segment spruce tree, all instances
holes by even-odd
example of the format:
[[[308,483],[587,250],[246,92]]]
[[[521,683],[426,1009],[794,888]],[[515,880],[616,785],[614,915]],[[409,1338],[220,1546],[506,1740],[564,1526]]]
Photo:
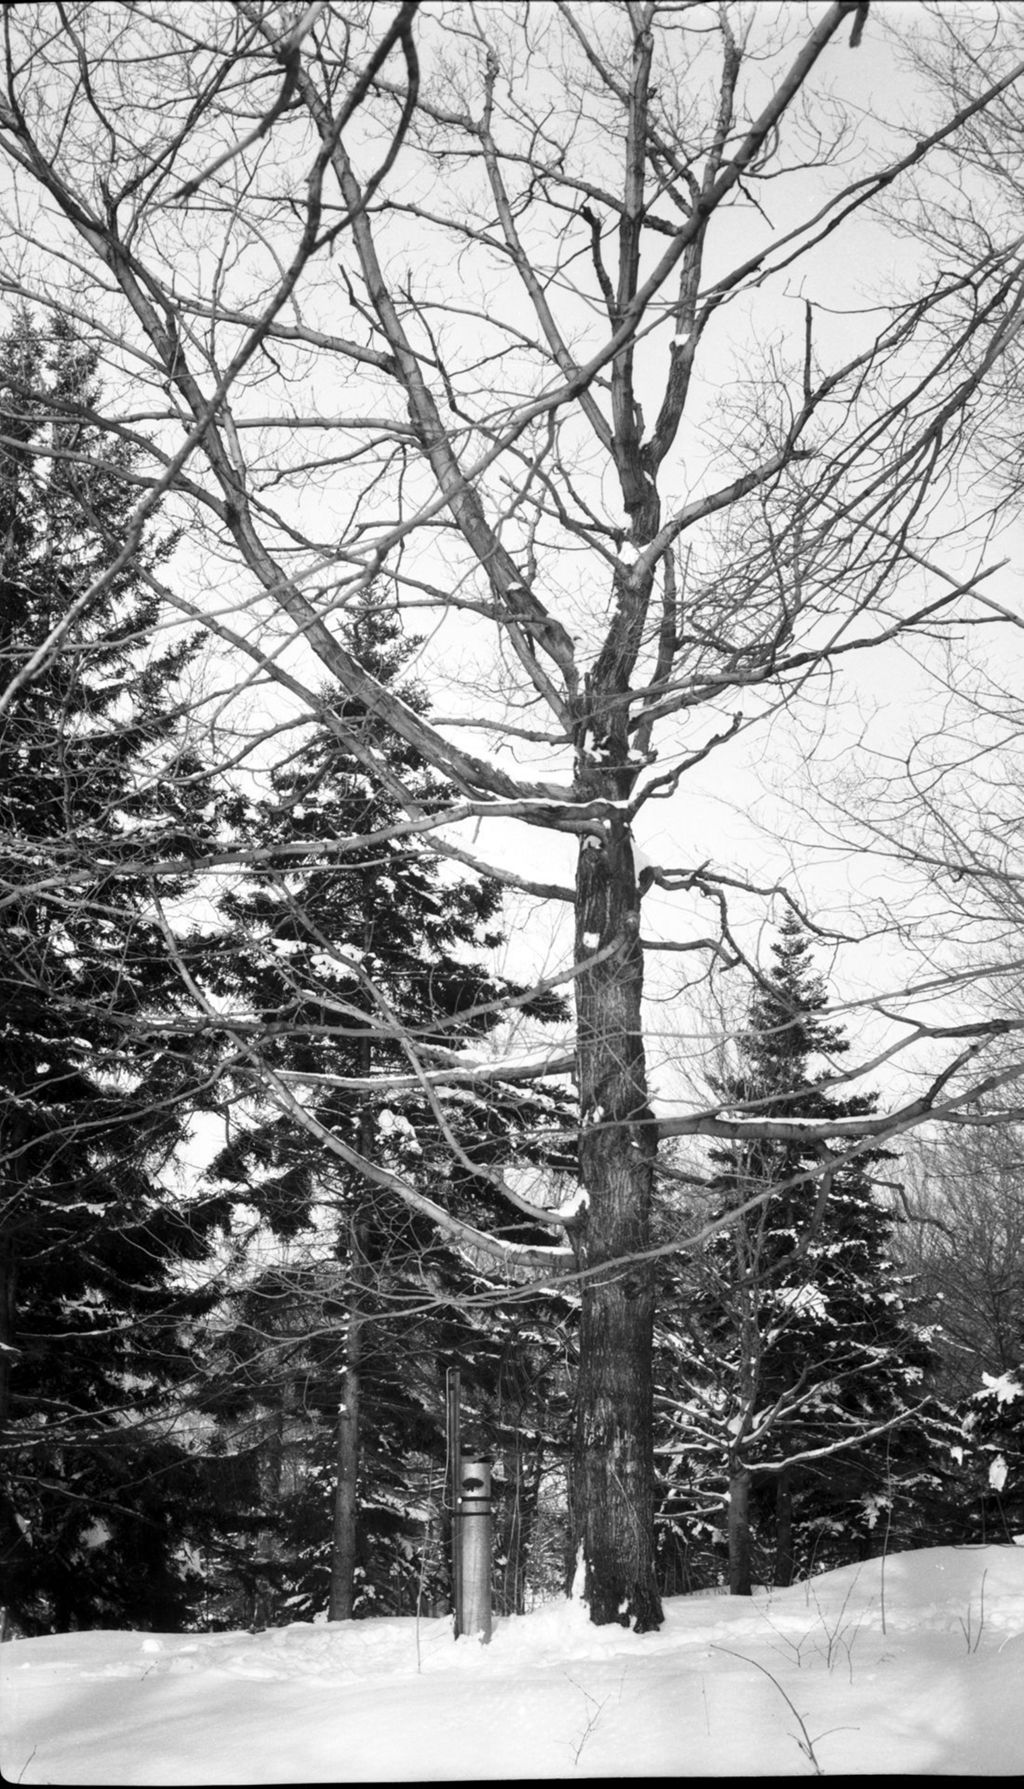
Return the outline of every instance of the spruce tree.
[[[546,1376],[544,1344],[513,1303],[506,1312],[482,1268],[463,1259],[429,1219],[328,1152],[297,1113],[261,1096],[258,1075],[273,1070],[322,1129],[352,1145],[363,1159],[394,1169],[462,1215],[528,1241],[550,1240],[505,1206],[486,1176],[489,1167],[544,1154],[529,1133],[559,1115],[555,1094],[527,1095],[492,1081],[484,1094],[466,1088],[435,1098],[416,1078],[403,1039],[410,1038],[422,1062],[487,1037],[516,1004],[533,1021],[561,1018],[560,1001],[532,996],[490,971],[479,955],[501,943],[499,887],[450,870],[436,852],[402,830],[403,810],[367,772],[363,752],[375,751],[425,809],[447,806],[452,791],[350,701],[334,710],[345,736],[322,724],[272,776],[271,794],[252,809],[251,836],[271,856],[223,903],[226,925],[207,972],[217,991],[250,1012],[259,1035],[259,1071],[242,1062],[233,1087],[235,1133],[213,1166],[218,1183],[250,1207],[261,1228],[264,1266],[244,1277],[215,1351],[220,1370],[209,1395],[236,1447],[263,1433],[265,1509],[264,1605],[294,1614],[410,1611],[424,1588],[436,1602],[445,1576],[437,1535],[424,1533],[424,1511],[437,1501],[444,1462],[444,1367],[459,1363],[469,1406],[500,1446],[500,1387],[508,1384],[509,1326],[527,1329],[517,1369],[536,1372],[542,1394],[558,1399]],[[416,706],[424,697],[401,673],[413,646],[373,592],[346,628],[346,643],[362,665]],[[328,1085],[331,1076],[368,1082],[391,1071],[411,1079],[410,1088],[383,1095]]]
[[[747,1595],[752,1579],[751,1537],[759,1540],[775,1583],[789,1583],[797,1567],[823,1566],[871,1547],[890,1531],[894,1485],[928,1479],[934,1462],[923,1410],[931,1350],[910,1309],[908,1284],[891,1260],[893,1213],[874,1181],[892,1156],[883,1150],[755,1139],[711,1152],[713,1175],[709,1216],[727,1220],[700,1257],[681,1321],[691,1359],[669,1391],[673,1435],[695,1473],[696,1486],[675,1485],[677,1510],[697,1488],[726,1499],[730,1589]],[[744,1115],[798,1120],[864,1116],[875,1109],[871,1094],[837,1098],[827,1085],[850,1044],[828,1016],[828,994],[805,929],[790,915],[773,950],[774,964],[753,992],[736,1070],[715,1087],[722,1104]],[[749,1211],[729,1216],[750,1200],[760,1200]]]
[[[159,610],[143,578],[158,548],[150,548],[81,608],[56,648],[39,657],[42,645],[115,555],[138,492],[127,479],[132,460],[91,425],[95,354],[63,324],[45,335],[24,315],[0,341],[0,689],[9,695],[0,722],[0,1572],[9,1617],[28,1632],[84,1626],[178,1624],[185,1614],[188,1586],[179,1513],[201,1487],[173,1422],[174,1395],[194,1371],[184,1327],[206,1302],[178,1273],[190,1263],[194,1285],[217,1208],[171,1196],[164,1178],[200,1093],[203,1066],[192,1045],[179,973],[170,960],[145,865],[154,859],[187,857],[217,823],[209,780],[186,739],[174,687],[193,650],[187,644],[153,645]],[[163,884],[172,909],[189,887],[184,875]]]

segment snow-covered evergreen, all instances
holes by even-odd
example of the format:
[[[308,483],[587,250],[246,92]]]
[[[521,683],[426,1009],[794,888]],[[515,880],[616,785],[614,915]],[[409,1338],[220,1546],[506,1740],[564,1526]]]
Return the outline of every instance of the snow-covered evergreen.
[[[24,315],[0,342],[0,687],[14,690],[0,720],[0,1569],[7,1610],[27,1631],[183,1618],[188,1603],[178,1549],[203,1488],[175,1430],[178,1390],[193,1372],[185,1322],[205,1307],[204,1293],[184,1290],[176,1269],[203,1261],[217,1203],[173,1198],[161,1177],[202,1094],[206,1068],[190,1034],[187,1000],[145,868],[147,858],[186,862],[217,822],[210,781],[187,738],[175,688],[192,648],[154,643],[159,604],[144,581],[160,548],[146,548],[92,599],[86,600],[97,573],[114,561],[133,501],[130,451],[111,447],[92,425],[94,353],[63,324],[44,334]],[[173,909],[190,884],[184,872],[161,885]],[[56,623],[70,620],[59,640],[42,650]]]
[[[428,1079],[431,1063],[482,1041],[514,1012],[538,1022],[562,1016],[558,1001],[534,997],[491,972],[481,956],[500,942],[500,888],[456,871],[401,826],[403,812],[365,768],[371,756],[401,778],[425,809],[445,804],[451,792],[350,702],[304,739],[250,815],[251,843],[266,855],[222,903],[227,927],[211,948],[208,982],[252,1018],[253,1048],[229,1077],[233,1135],[214,1163],[213,1177],[275,1241],[241,1277],[213,1345],[209,1405],[221,1418],[226,1446],[253,1454],[264,1517],[256,1550],[240,1547],[233,1576],[261,1580],[248,1594],[259,1620],[315,1613],[400,1613],[438,1603],[448,1584],[441,1509],[445,1459],[445,1366],[460,1365],[472,1434],[510,1461],[512,1577],[519,1573],[536,1502],[537,1453],[549,1443],[544,1412],[561,1411],[565,1396],[551,1374],[562,1353],[535,1312],[506,1302],[482,1266],[469,1264],[432,1220],[372,1176],[376,1167],[395,1173],[452,1211],[518,1237],[530,1231],[487,1179],[490,1169],[545,1171],[545,1133],[559,1117],[556,1096],[492,1082],[434,1092]],[[412,648],[373,591],[345,633],[350,650],[380,680],[395,683]],[[419,706],[421,693],[404,684],[403,700]],[[334,1138],[350,1153],[331,1154]]]
[[[797,1572],[878,1550],[898,1522],[907,1545],[906,1515],[938,1490],[937,1412],[926,1382],[933,1356],[927,1333],[914,1316],[911,1287],[892,1259],[893,1202],[874,1182],[894,1174],[892,1153],[873,1148],[753,1140],[711,1151],[711,1191],[704,1217],[724,1220],[718,1233],[674,1280],[675,1306],[663,1314],[682,1342],[666,1352],[662,1403],[669,1425],[663,1439],[671,1464],[664,1514],[703,1522],[714,1533],[727,1529],[731,1588],[747,1594],[754,1574],[785,1585]],[[734,1067],[714,1089],[723,1110],[737,1115],[816,1119],[868,1115],[876,1104],[869,1094],[840,1095],[830,1089],[849,1046],[841,1028],[828,1017],[828,991],[814,964],[812,941],[803,926],[790,914],[773,949],[774,962],[753,991]]]

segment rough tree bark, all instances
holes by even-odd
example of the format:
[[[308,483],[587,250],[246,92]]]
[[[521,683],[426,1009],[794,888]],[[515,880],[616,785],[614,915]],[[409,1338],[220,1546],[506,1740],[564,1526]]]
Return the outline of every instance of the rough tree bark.
[[[574,1239],[577,1261],[582,1271],[580,1353],[573,1467],[573,1534],[576,1556],[584,1565],[583,1595],[596,1623],[630,1620],[638,1632],[659,1626],[661,1618],[652,1551],[654,1515],[652,1345],[654,1306],[653,1269],[643,1252],[648,1248],[656,1132],[648,1106],[641,1014],[643,960],[639,942],[639,903],[629,831],[616,816],[585,840],[579,856],[577,920],[578,1083],[581,1119],[580,1170],[588,1201]]]
[[[731,1472],[729,1483],[728,1525],[729,1575],[729,1593],[735,1596],[750,1596],[752,1592],[752,1575],[750,1533],[750,1507],[751,1472],[741,1465]]]

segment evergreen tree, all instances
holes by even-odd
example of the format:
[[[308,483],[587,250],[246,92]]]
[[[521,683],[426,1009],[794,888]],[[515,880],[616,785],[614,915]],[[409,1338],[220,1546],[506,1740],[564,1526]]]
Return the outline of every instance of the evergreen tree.
[[[0,689],[10,696],[0,720],[0,1571],[9,1616],[28,1632],[101,1625],[177,1625],[188,1601],[181,1510],[199,1490],[193,1462],[169,1415],[168,1397],[193,1374],[184,1325],[204,1307],[204,1294],[186,1289],[178,1268],[205,1261],[215,1205],[171,1198],[162,1177],[184,1132],[204,1070],[190,1040],[178,973],[168,957],[145,862],[188,855],[217,822],[208,778],[187,743],[173,689],[192,652],[188,644],[152,648],[159,610],[144,583],[145,552],[77,613],[58,646],[27,671],[57,621],[81,601],[122,542],[136,493],[125,477],[132,460],[92,426],[94,353],[62,324],[45,336],[23,316],[0,342]],[[163,889],[173,905],[189,886],[183,876]]]
[[[726,1501],[730,1587],[736,1595],[750,1593],[752,1537],[761,1541],[775,1583],[790,1583],[797,1565],[824,1567],[891,1536],[894,1489],[919,1498],[933,1481],[934,1449],[921,1407],[932,1353],[909,1308],[908,1283],[891,1261],[892,1211],[872,1183],[889,1152],[796,1142],[753,1140],[710,1152],[714,1173],[709,1216],[728,1220],[699,1258],[689,1304],[680,1317],[690,1361],[677,1362],[676,1386],[668,1385],[672,1437],[678,1447],[674,1508],[684,1508],[711,1488]],[[799,1120],[867,1116],[876,1103],[870,1094],[836,1099],[827,1083],[849,1046],[840,1028],[828,1019],[828,990],[813,964],[811,941],[790,915],[773,950],[774,965],[753,993],[736,1069],[715,1089],[726,1105],[742,1114]]]
[[[264,1429],[265,1530],[276,1537],[263,1562],[266,1607],[295,1613],[411,1610],[424,1590],[436,1602],[445,1576],[438,1534],[423,1512],[439,1502],[445,1447],[444,1366],[460,1363],[465,1391],[493,1443],[502,1444],[499,1391],[509,1383],[509,1325],[522,1325],[517,1305],[502,1314],[493,1285],[401,1197],[330,1154],[295,1111],[263,1099],[243,1064],[233,1091],[250,1112],[214,1165],[214,1175],[247,1205],[278,1246],[237,1293],[236,1318],[216,1345],[222,1375],[210,1399],[237,1438]],[[208,973],[217,990],[252,1013],[260,1036],[260,1071],[277,1073],[324,1130],[468,1216],[528,1240],[548,1241],[506,1207],[486,1176],[490,1167],[544,1154],[530,1133],[559,1113],[557,1098],[489,1083],[483,1095],[467,1088],[435,1098],[416,1077],[403,1037],[427,1064],[486,1036],[508,1015],[512,1001],[537,1022],[562,1017],[561,1002],[530,996],[484,967],[478,953],[500,943],[498,885],[449,872],[436,852],[400,831],[404,811],[366,771],[365,753],[378,754],[426,810],[449,804],[452,792],[350,701],[335,710],[343,736],[322,725],[272,777],[272,794],[251,815],[253,842],[288,850],[223,901],[228,924]],[[347,629],[347,645],[363,665],[415,707],[424,699],[414,685],[397,683],[410,650],[394,617],[371,596]],[[518,1353],[517,1372],[537,1375],[541,1392],[557,1404],[534,1321]],[[366,1083],[386,1072],[407,1076],[409,1089],[378,1096],[365,1086],[332,1087],[330,1077]]]

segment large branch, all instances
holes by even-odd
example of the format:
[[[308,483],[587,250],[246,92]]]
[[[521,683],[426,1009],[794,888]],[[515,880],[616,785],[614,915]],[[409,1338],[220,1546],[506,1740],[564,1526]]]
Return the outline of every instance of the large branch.
[[[965,1126],[1001,1124],[1024,1116],[1024,1102],[998,1111],[984,1109],[982,1103],[989,1095],[1024,1078],[1024,1060],[1007,1068],[993,1071],[941,1098],[946,1086],[984,1050],[992,1027],[982,1024],[986,1037],[966,1049],[935,1078],[926,1093],[889,1112],[842,1118],[774,1118],[745,1113],[730,1114],[722,1109],[659,1119],[656,1124],[660,1138],[695,1134],[738,1142],[767,1141],[814,1145],[836,1141],[869,1142],[885,1139],[932,1121]]]

